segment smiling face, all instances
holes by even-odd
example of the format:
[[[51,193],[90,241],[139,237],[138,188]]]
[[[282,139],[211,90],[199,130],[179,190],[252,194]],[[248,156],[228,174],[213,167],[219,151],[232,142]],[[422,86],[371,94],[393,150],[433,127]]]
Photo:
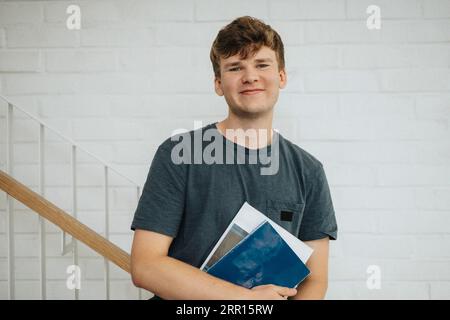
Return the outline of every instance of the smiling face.
[[[245,59],[241,59],[239,54],[220,60],[220,78],[215,78],[215,91],[220,96],[224,96],[231,112],[241,117],[250,118],[258,117],[271,112],[278,98],[279,90],[285,87],[287,80],[285,71],[279,69],[275,51],[266,46],[262,46],[253,56],[249,56]]]

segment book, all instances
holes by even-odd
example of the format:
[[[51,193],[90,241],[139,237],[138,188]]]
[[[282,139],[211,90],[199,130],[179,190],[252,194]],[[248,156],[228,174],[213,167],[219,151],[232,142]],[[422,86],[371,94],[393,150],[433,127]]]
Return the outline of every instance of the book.
[[[208,268],[206,272],[212,275],[222,279],[247,288],[252,288],[256,286],[268,284],[273,284],[286,287],[294,288],[310,274],[310,271],[297,255],[269,222],[265,221],[254,230],[246,236],[236,245]]]
[[[200,269],[205,271],[216,261],[232,248],[236,244],[261,224],[267,220],[292,249],[303,263],[306,263],[314,250],[272,220],[246,202],[244,203],[227,228],[217,242],[203,263]]]
[[[243,239],[244,239],[249,233],[240,227],[237,223],[233,223],[226,233],[224,233],[225,235],[216,248],[212,250],[212,256],[206,262],[206,264],[202,270],[206,271],[221,258]]]

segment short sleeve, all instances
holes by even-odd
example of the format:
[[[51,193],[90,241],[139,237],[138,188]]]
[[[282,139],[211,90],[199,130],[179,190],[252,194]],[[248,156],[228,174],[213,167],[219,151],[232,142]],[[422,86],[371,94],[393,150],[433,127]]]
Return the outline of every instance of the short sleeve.
[[[174,238],[176,237],[182,218],[184,210],[186,177],[184,164],[178,165],[173,163],[171,159],[171,149],[161,145],[156,152],[151,164],[150,168],[134,217],[131,227],[132,230],[141,229],[152,231],[170,236]]]
[[[323,166],[321,164],[311,180],[306,183],[310,186],[307,190],[305,207],[302,220],[299,231],[298,238],[303,241],[307,241],[316,240],[328,237],[332,240],[337,240],[337,224],[333,205],[329,187]]]

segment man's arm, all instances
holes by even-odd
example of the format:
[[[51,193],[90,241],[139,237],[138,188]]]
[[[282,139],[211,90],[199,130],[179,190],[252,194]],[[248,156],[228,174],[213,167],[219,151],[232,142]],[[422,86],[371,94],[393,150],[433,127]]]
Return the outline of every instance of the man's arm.
[[[212,276],[188,264],[168,256],[168,250],[174,238],[150,231],[136,229],[134,237],[131,255],[131,270],[132,280],[135,285],[150,291],[164,299],[212,299],[216,300],[239,299],[284,299],[283,296],[292,296],[296,294],[296,290],[275,286],[261,286],[256,290],[251,290],[231,283]]]
[[[328,286],[328,268],[329,246],[329,237],[311,241],[304,241],[307,245],[314,249],[313,253],[306,264],[312,273],[297,287],[298,293],[289,299],[296,300],[313,300],[324,299]]]

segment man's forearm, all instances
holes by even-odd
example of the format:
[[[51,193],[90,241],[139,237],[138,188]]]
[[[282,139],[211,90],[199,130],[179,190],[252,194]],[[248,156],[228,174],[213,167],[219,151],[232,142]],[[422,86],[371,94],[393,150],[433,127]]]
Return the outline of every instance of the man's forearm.
[[[212,276],[190,265],[170,257],[161,257],[156,261],[145,266],[133,267],[133,282],[140,287],[150,291],[164,299],[218,299],[249,299],[251,290],[235,285]]]

